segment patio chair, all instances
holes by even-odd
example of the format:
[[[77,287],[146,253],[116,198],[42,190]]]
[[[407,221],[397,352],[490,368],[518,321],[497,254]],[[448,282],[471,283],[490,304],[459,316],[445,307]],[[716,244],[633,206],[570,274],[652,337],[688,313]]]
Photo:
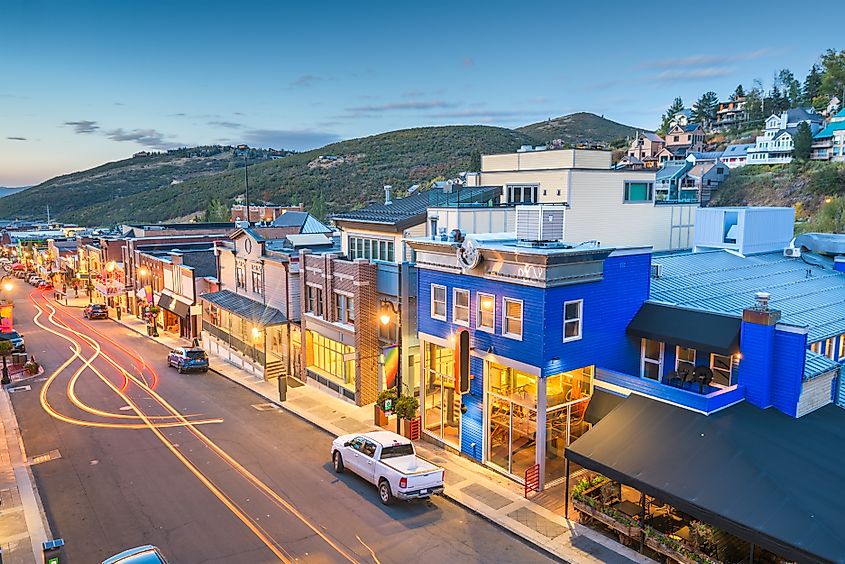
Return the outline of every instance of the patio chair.
[[[703,393],[704,387],[709,385],[712,380],[713,376],[713,372],[708,366],[700,365],[695,368],[693,372],[693,381],[697,381],[699,386],[699,394]]]
[[[621,501],[621,485],[617,482],[610,480],[601,486],[600,491],[603,505],[608,506]]]

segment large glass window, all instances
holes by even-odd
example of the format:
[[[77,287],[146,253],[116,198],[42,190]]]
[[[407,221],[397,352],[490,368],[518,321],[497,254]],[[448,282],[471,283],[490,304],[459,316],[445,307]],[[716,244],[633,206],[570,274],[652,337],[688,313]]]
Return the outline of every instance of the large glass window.
[[[426,372],[424,376],[423,387],[423,424],[426,431],[459,449],[460,409],[461,405],[460,394],[455,393],[455,378],[454,351],[450,348],[437,345],[433,343],[426,343],[424,347],[425,351]]]
[[[316,369],[320,374],[329,378],[349,389],[354,390],[355,378],[355,361],[354,356],[355,350],[353,346],[340,343],[313,331],[307,331],[307,365],[309,369]]]
[[[624,200],[626,203],[647,202],[652,201],[653,183],[647,182],[636,182],[626,181],[624,185]]]
[[[523,302],[519,300],[504,298],[503,302],[504,311],[503,332],[504,336],[521,339],[523,334]]]
[[[545,477],[546,484],[563,479],[565,475],[565,465],[564,452],[566,447],[586,432],[590,426],[584,419],[588,402],[592,394],[594,369],[591,365],[581,368],[552,376],[546,377],[546,396],[547,412],[546,416]]]
[[[664,348],[664,343],[649,339],[643,339],[641,351],[641,377],[659,381],[662,375],[662,371]]]
[[[447,314],[447,291],[445,286],[433,284],[431,286],[431,317],[437,319],[445,321]]]
[[[480,330],[493,333],[495,330],[495,298],[492,294],[477,293],[477,316],[476,327]]]
[[[564,333],[563,338],[564,342],[576,340],[580,339],[582,335],[582,316],[583,300],[576,300],[574,301],[568,301],[564,303]]]
[[[455,288],[453,291],[453,322],[458,325],[469,326],[470,310],[470,294],[469,290]]]
[[[487,457],[488,461],[521,479],[526,469],[536,464],[537,406],[537,377],[511,368],[488,362],[489,389],[488,408],[489,436]]]
[[[373,239],[358,237],[349,237],[348,242],[348,252],[350,259],[364,258],[389,262],[394,262],[395,254],[395,244],[393,240]]]
[[[713,378],[711,383],[716,386],[721,386],[726,387],[732,385],[732,357],[716,354],[711,354],[711,362],[710,367],[713,373]]]
[[[538,185],[507,185],[508,203],[518,204],[520,203],[527,204],[537,203]]]
[[[676,346],[676,371],[685,368],[691,370],[695,369],[696,353],[696,349],[691,348]]]

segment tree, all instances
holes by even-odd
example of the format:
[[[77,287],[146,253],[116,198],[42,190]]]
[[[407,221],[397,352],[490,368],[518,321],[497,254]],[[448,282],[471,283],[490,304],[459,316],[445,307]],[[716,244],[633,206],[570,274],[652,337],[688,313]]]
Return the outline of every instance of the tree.
[[[818,65],[814,64],[805,79],[802,90],[802,103],[806,106],[812,106],[815,98],[819,95],[819,91],[821,86],[822,78]]]
[[[731,97],[733,101],[742,98],[744,98],[746,94],[745,93],[742,84],[740,84],[736,87],[735,91]]]
[[[692,107],[692,117],[693,121],[700,123],[703,127],[707,128],[715,119],[718,106],[718,97],[716,93],[712,91],[708,91],[701,96]]]
[[[794,140],[794,148],[793,155],[795,159],[805,161],[809,159],[811,153],[812,143],[812,133],[807,122],[801,122],[798,127]]]
[[[746,95],[746,106],[748,113],[748,119],[750,124],[760,127],[767,116],[764,115],[765,107],[765,103],[762,86],[759,80],[755,80],[752,89]]]
[[[204,215],[204,221],[209,222],[228,222],[230,219],[230,211],[218,198],[212,198],[209,202]]]
[[[781,93],[783,107],[781,111],[797,106],[801,103],[802,95],[800,84],[789,69],[782,69],[775,74],[774,83],[778,88]]]
[[[822,57],[821,64],[823,71],[819,93],[825,95],[828,99],[834,96],[838,96],[841,100],[845,94],[845,50],[838,52],[830,48]]]
[[[0,384],[5,385],[9,384],[11,382],[7,365],[7,357],[13,352],[13,346],[9,340],[2,339],[4,340],[0,340],[0,356],[2,356],[2,379],[0,379]]]
[[[676,114],[680,112],[684,109],[684,104],[681,97],[676,97],[673,102],[663,115],[660,130],[661,132],[666,133],[669,128],[669,124]]]

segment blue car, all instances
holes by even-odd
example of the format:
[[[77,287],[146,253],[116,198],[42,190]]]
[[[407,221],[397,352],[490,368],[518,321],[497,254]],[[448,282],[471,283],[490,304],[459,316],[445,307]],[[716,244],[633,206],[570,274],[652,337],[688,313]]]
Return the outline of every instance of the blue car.
[[[102,564],[168,564],[159,549],[151,545],[143,546],[127,550],[105,560]]]
[[[207,372],[209,368],[209,362],[207,354],[202,348],[196,347],[182,347],[171,350],[168,356],[168,365],[177,368],[180,373],[183,373],[194,370],[196,371]]]

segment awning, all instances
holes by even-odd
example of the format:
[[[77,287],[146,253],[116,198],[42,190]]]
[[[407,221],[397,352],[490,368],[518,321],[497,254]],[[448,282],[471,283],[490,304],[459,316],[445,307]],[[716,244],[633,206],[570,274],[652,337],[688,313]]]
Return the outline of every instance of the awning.
[[[845,479],[845,410],[831,403],[796,420],[772,408],[763,410],[743,402],[707,416],[633,394],[594,427],[566,448],[565,456],[573,462],[631,486],[673,506],[685,513],[787,558],[803,562],[845,562],[845,498],[838,493]]]
[[[625,397],[596,388],[595,387],[593,394],[590,399],[584,416],[584,420],[594,425],[602,419],[621,403],[625,400]]]
[[[265,305],[259,302],[227,290],[223,290],[216,292],[204,294],[199,297],[203,300],[213,304],[251,322],[256,325],[262,327],[287,323],[287,317],[279,310]]]
[[[189,316],[191,304],[181,299],[167,290],[163,290],[158,301],[158,306],[171,312],[182,318],[186,318]]]
[[[740,317],[731,315],[704,311],[651,302],[645,302],[627,328],[627,333],[639,337],[727,355],[739,353],[739,338],[741,323]]]

